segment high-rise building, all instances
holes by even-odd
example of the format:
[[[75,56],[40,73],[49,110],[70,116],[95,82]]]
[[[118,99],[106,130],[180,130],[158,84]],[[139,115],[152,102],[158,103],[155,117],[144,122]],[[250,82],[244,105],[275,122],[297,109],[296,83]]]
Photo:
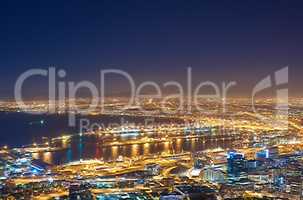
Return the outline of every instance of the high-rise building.
[[[265,159],[273,159],[278,157],[279,153],[279,151],[277,147],[270,147],[272,148],[264,149],[256,153],[256,158],[260,160]]]
[[[233,152],[229,152],[227,156],[227,172],[229,175],[236,176],[240,176],[241,173],[246,171],[246,161],[244,155],[245,154],[234,152],[236,151],[231,151]]]
[[[209,168],[204,169],[203,172],[203,179],[206,181],[213,183],[224,183],[225,181],[226,174],[220,169],[216,168],[209,167]]]

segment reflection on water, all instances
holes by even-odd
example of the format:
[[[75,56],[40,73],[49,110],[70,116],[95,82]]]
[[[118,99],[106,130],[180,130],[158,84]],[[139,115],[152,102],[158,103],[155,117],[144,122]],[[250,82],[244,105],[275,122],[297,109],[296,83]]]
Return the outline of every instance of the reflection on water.
[[[60,164],[78,160],[83,159],[102,159],[106,161],[115,160],[122,156],[123,157],[131,157],[133,158],[137,156],[144,155],[167,153],[195,152],[207,149],[212,149],[220,147],[223,148],[230,148],[235,138],[231,137],[223,138],[218,137],[218,138],[213,137],[207,138],[175,138],[168,141],[160,142],[143,143],[135,144],[126,144],[118,146],[105,146],[101,138],[97,136],[91,135],[89,136],[75,137],[68,141],[64,141],[61,145],[68,148],[58,151],[53,152],[35,153],[32,157],[41,159],[46,162],[56,164]],[[129,138],[127,140],[134,140],[137,138]]]
[[[145,143],[143,146],[143,154],[145,155],[149,155],[150,153],[150,144],[149,143]]]
[[[130,156],[132,157],[140,155],[139,154],[139,145],[137,144],[133,144],[135,145],[131,145],[131,155]]]
[[[48,163],[52,163],[53,162],[52,157],[52,153],[50,152],[46,152],[44,153],[43,154],[43,160]]]
[[[71,158],[73,158],[72,149],[70,148],[68,148],[66,152],[66,160],[67,158],[66,162],[70,162],[74,159]]]
[[[80,137],[79,140],[78,147],[79,155],[79,159],[78,160],[82,159],[83,157],[83,144],[82,137]]]
[[[113,158],[117,158],[118,154],[118,146],[112,146],[111,149],[111,154]]]
[[[51,152],[44,152],[42,153],[32,153],[32,157],[35,159],[41,159],[45,162],[50,163],[54,163],[53,157],[53,153]]]

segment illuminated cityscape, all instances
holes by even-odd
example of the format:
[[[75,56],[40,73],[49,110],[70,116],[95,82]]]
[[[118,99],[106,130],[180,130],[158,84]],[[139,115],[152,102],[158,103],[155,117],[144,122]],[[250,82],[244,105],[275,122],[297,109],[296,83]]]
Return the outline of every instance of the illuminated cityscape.
[[[38,199],[59,198],[71,198],[78,195],[83,199],[95,198],[100,199],[115,199],[132,198],[147,199],[151,198],[170,199],[181,199],[193,195],[197,198],[224,199],[251,197],[273,199],[280,197],[287,199],[300,199],[302,195],[302,188],[301,171],[303,166],[302,135],[302,100],[291,97],[287,129],[269,124],[255,116],[250,110],[248,99],[232,99],[227,105],[227,111],[224,115],[219,111],[202,115],[195,112],[170,115],[158,113],[159,106],[156,101],[148,100],[145,105],[150,112],[148,118],[142,110],[132,109],[120,109],[126,101],[122,98],[107,104],[109,108],[105,113],[122,117],[129,116],[146,119],[154,119],[149,123],[125,123],[118,126],[97,126],[80,133],[55,137],[43,137],[30,144],[15,148],[7,146],[2,147],[1,152],[2,194],[3,198],[26,196]],[[271,106],[272,101],[267,100],[258,100],[258,106],[262,108],[265,117],[269,118],[274,116],[274,110],[266,107]],[[0,105],[3,113],[18,113],[19,109],[13,102],[4,102]],[[44,112],[43,108],[48,102],[31,102],[31,112]],[[48,115],[38,115],[40,120],[31,122],[30,126],[46,126]],[[216,103],[208,102],[203,106],[213,108]],[[176,105],[171,103],[164,109],[172,109]],[[103,115],[95,111],[89,116]]]
[[[80,1],[4,1],[0,7],[1,15],[0,52],[3,57],[0,62],[0,200],[20,199],[29,200],[186,200],[303,200],[303,130],[302,65],[303,3],[299,0],[287,1],[269,0],[261,1],[241,0],[199,1],[171,0]]]

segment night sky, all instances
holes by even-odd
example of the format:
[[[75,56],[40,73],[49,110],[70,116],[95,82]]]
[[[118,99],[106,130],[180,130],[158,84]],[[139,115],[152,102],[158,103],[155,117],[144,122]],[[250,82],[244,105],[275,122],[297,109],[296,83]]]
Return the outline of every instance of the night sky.
[[[11,98],[13,94],[14,82],[21,73],[31,68],[46,68],[54,66],[67,71],[67,80],[79,81],[84,80],[90,80],[98,84],[100,69],[111,68],[121,69],[127,72],[135,78],[136,83],[149,80],[161,83],[172,80],[176,80],[185,83],[186,73],[186,68],[191,65],[193,71],[195,83],[209,80],[219,83],[223,81],[237,81],[239,85],[235,89],[235,94],[239,95],[248,93],[256,82],[278,69],[288,66],[290,71],[289,84],[291,95],[302,95],[303,55],[303,4],[301,0],[236,0],[220,1],[212,0],[208,1],[174,0],[140,0],[136,1],[128,0],[103,0],[94,1],[90,0],[68,1],[59,0],[27,1],[3,0],[0,4],[0,20],[1,24],[0,39],[0,71],[1,75],[0,86],[0,98]],[[29,90],[26,95],[34,97],[45,95],[45,79],[38,78],[28,83]],[[111,89],[117,93],[125,91],[125,85],[119,81],[112,81]]]

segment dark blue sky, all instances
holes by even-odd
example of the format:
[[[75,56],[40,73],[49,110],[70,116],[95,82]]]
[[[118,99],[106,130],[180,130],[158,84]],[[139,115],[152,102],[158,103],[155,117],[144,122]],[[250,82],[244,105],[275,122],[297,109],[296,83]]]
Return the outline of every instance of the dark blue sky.
[[[301,0],[235,0],[209,1],[167,0],[155,1],[109,0],[49,1],[25,1],[5,0],[0,3],[0,19],[1,23],[0,40],[0,71],[1,75],[0,86],[0,97],[10,97],[13,93],[14,82],[21,73],[30,68],[45,68],[52,66],[67,69],[68,80],[89,80],[98,82],[98,70],[105,68],[116,68],[124,70],[131,74],[138,83],[145,80],[161,82],[172,80],[184,81],[187,65],[193,68],[195,82],[210,80],[216,82],[235,80],[239,83],[238,89],[239,94],[246,90],[250,90],[257,81],[270,73],[287,65],[290,67],[290,84],[291,94],[296,95],[302,94],[303,54],[303,4]],[[39,96],[44,94],[43,79],[31,83],[33,89],[28,91],[29,95]],[[118,83],[113,89],[122,93],[124,88]]]

